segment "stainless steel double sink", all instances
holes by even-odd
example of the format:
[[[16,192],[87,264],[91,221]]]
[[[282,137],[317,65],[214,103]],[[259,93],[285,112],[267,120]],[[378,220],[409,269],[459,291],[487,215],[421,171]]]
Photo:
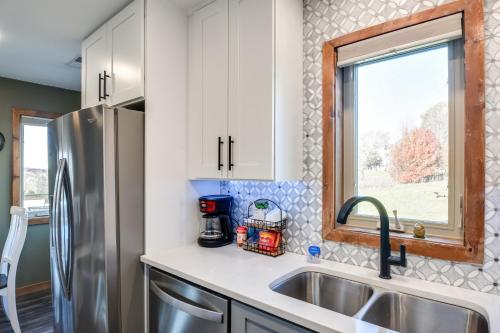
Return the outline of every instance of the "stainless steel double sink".
[[[386,328],[403,333],[489,333],[488,320],[481,314],[473,310],[412,295],[387,290],[327,274],[311,271],[306,271],[272,285],[271,289],[276,292],[349,316]]]

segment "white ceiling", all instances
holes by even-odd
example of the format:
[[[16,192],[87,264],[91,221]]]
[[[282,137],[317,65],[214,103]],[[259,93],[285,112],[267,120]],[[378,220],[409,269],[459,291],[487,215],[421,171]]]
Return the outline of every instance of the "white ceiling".
[[[4,77],[74,90],[80,90],[80,69],[69,66],[66,64],[81,53],[81,41],[126,5],[132,0],[0,0],[0,77]],[[210,0],[150,0],[154,1],[171,1],[178,6],[186,10]]]
[[[214,1],[215,0],[171,0],[171,2],[175,4],[181,8],[185,10],[189,10],[193,8],[197,8],[200,5]]]
[[[74,90],[80,90],[80,69],[67,66],[68,62],[81,53],[80,48],[81,41],[94,30],[127,4],[131,0],[0,0],[0,76],[31,82]]]

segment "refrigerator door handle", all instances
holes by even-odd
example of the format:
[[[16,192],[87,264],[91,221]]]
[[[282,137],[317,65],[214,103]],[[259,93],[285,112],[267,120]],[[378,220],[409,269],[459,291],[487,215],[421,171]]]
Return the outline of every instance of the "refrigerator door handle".
[[[204,308],[187,303],[179,299],[172,296],[164,291],[159,287],[157,283],[152,280],[150,282],[150,287],[153,293],[163,302],[173,307],[183,311],[190,315],[209,321],[217,323],[223,323],[223,313],[218,312],[214,311],[208,310]]]
[[[62,169],[61,170],[61,165],[62,164],[58,163],[58,167],[56,173],[54,185],[54,192],[51,215],[52,229],[51,235],[52,243],[55,247],[55,235],[57,231],[56,226],[56,220],[58,217],[59,212],[58,210],[60,186],[61,186],[61,178],[60,174]]]
[[[64,187],[66,196],[67,220],[68,235],[67,240],[67,261],[65,265],[66,279],[66,292],[68,300],[71,296],[71,283],[73,271],[73,241],[74,237],[73,232],[73,205],[71,188],[69,175],[66,165],[67,163],[65,158],[64,160],[64,166],[62,172],[62,183]]]
[[[56,257],[56,261],[59,279],[63,290],[64,297],[69,300],[70,296],[68,285],[68,275],[66,274],[69,267],[68,263],[63,266],[61,251],[61,241],[60,237],[61,231],[61,216],[60,212],[61,200],[61,191],[64,185],[66,195],[68,195],[67,189],[64,178],[67,178],[66,169],[67,171],[66,165],[67,163],[65,158],[59,159],[58,168],[59,179],[57,177],[56,188],[56,198],[54,202],[54,244]],[[66,203],[66,208],[71,209],[69,202]],[[68,218],[72,218],[71,217],[68,211]],[[70,259],[69,254],[67,259]],[[72,238],[70,231],[70,238]]]
[[[62,267],[62,263],[59,246],[60,246],[59,238],[60,230],[59,226],[60,210],[60,194],[62,183],[62,179],[61,174],[63,165],[64,165],[62,158],[58,163],[58,169],[56,174],[55,189],[55,195],[53,207],[53,242],[55,250],[56,263],[59,280],[63,289],[64,296],[66,297],[63,268]]]

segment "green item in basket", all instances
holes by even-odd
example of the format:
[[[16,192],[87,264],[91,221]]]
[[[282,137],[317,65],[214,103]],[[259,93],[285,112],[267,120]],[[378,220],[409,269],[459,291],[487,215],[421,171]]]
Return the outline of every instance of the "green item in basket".
[[[259,202],[255,202],[255,207],[258,209],[265,209],[269,208],[269,203],[266,201],[263,201]]]

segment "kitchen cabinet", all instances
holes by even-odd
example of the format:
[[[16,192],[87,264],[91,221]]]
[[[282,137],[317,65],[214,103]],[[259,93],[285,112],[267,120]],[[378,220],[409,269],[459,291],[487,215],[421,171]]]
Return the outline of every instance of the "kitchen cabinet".
[[[144,96],[144,0],[135,0],[112,18],[95,32],[82,42],[82,108],[90,107],[101,104],[112,106],[123,104],[129,101],[136,100]]]
[[[217,0],[194,13],[189,20],[189,66],[188,70],[189,80],[188,102],[189,106],[189,124],[190,160],[191,174],[196,178],[200,177],[216,179],[225,178],[226,166],[224,161],[227,157],[225,147],[227,143],[227,126],[228,102],[227,98],[228,82],[228,4],[227,0]]]
[[[189,173],[191,179],[299,180],[302,176],[302,110],[303,106],[302,67],[302,2],[298,0],[216,0],[191,15],[189,21],[189,47],[188,144],[190,168]]]
[[[279,318],[232,300],[231,305],[231,332],[248,333],[272,333],[276,332],[283,333],[311,333],[311,331]]]
[[[85,40],[82,42],[82,77],[81,88],[82,108],[89,107],[104,103],[104,101],[98,97],[102,95],[102,76],[107,68],[107,56],[106,33],[106,27],[104,26],[96,31]]]

